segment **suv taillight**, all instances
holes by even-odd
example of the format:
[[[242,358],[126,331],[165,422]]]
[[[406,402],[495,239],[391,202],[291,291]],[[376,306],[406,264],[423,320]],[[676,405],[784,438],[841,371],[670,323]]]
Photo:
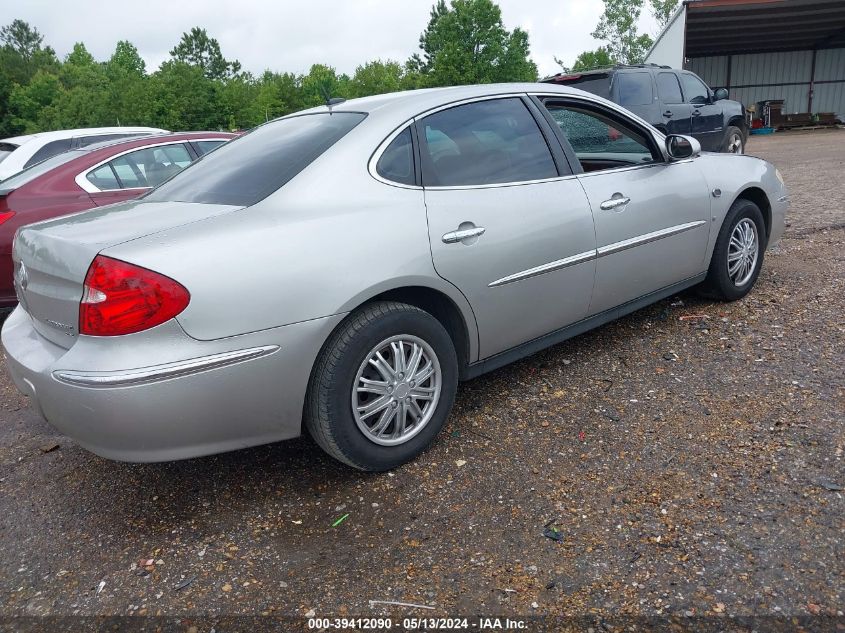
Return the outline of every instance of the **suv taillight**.
[[[150,270],[98,254],[90,266],[85,279],[79,314],[79,334],[98,336],[115,336],[138,332],[162,324],[182,312],[190,301],[190,294],[182,285],[170,278]]]

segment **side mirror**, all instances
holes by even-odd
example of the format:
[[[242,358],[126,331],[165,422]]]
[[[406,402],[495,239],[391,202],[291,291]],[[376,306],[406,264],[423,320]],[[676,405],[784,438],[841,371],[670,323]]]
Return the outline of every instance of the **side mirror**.
[[[681,160],[699,155],[701,151],[700,143],[692,137],[680,135],[670,135],[666,137],[666,149],[671,160]]]
[[[713,100],[716,101],[728,99],[729,93],[727,89],[723,88],[718,88],[714,93]]]

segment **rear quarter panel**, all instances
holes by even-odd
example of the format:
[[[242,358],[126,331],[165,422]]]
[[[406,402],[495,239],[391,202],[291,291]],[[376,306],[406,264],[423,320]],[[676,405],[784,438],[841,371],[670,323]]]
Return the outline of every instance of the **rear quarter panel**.
[[[278,191],[256,205],[222,216],[111,247],[103,253],[150,268],[178,280],[192,293],[189,306],[177,319],[188,334],[197,339],[212,340],[348,312],[379,293],[403,286],[426,286],[443,292],[459,306],[469,330],[471,360],[477,355],[477,336],[471,310],[463,295],[434,272],[429,244],[423,190],[397,187],[376,181],[366,169],[371,153],[389,132],[383,130],[377,134],[355,134],[355,130]]]

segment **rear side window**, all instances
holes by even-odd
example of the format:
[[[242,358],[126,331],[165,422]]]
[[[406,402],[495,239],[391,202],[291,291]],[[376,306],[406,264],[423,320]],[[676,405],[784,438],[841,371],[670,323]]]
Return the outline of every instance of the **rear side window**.
[[[24,168],[31,166],[68,150],[71,148],[71,139],[67,138],[47,143],[42,147],[25,163]]]
[[[336,112],[294,116],[267,123],[240,137],[228,142],[150,193],[145,199],[151,201],[177,201],[245,206],[255,204],[288,182],[364,119],[366,114],[353,112]]]
[[[382,154],[376,166],[376,171],[383,179],[407,185],[415,185],[413,150],[410,128],[406,128],[394,138]]]
[[[547,144],[536,122],[520,98],[505,98],[471,103],[451,108],[426,117],[419,123],[425,140],[421,149],[424,185],[429,186],[466,186],[529,181],[556,177],[558,173]]]
[[[192,162],[192,158],[184,144],[179,143],[140,149],[118,157],[106,164],[88,173],[86,177],[92,184],[102,190],[155,187],[179,172]]]
[[[675,73],[667,72],[661,72],[657,74],[656,80],[660,99],[663,103],[674,104],[678,104],[683,103],[683,99],[679,82]]]
[[[653,99],[652,81],[650,73],[646,72],[626,72],[617,74],[619,101],[620,105],[627,106],[639,106],[650,105]]]
[[[215,149],[227,141],[224,139],[218,139],[220,140],[215,140],[195,141],[194,143],[200,155],[203,155]]]

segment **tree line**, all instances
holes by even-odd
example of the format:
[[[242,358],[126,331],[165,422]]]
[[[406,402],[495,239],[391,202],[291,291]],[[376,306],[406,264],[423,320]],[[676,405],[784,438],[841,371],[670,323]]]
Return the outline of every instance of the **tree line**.
[[[119,40],[107,61],[96,61],[81,42],[61,61],[36,28],[19,19],[0,29],[0,138],[44,130],[119,125],[143,125],[176,130],[246,129],[276,117],[325,102],[326,96],[351,98],[422,87],[537,80],[537,67],[531,59],[528,34],[520,28],[505,29],[499,6],[492,0],[438,0],[420,37],[419,51],[403,63],[392,60],[374,60],[358,66],[351,77],[319,62],[311,66],[307,75],[267,70],[257,76],[243,69],[238,61],[225,59],[218,42],[199,26],[185,33],[158,69],[150,73],[133,43]],[[574,69],[583,69],[584,64],[634,62],[646,41],[636,33],[636,19],[645,0],[605,0],[605,13],[593,36],[608,43],[597,50],[580,55]],[[648,0],[655,11],[661,6],[668,17],[678,0]]]

